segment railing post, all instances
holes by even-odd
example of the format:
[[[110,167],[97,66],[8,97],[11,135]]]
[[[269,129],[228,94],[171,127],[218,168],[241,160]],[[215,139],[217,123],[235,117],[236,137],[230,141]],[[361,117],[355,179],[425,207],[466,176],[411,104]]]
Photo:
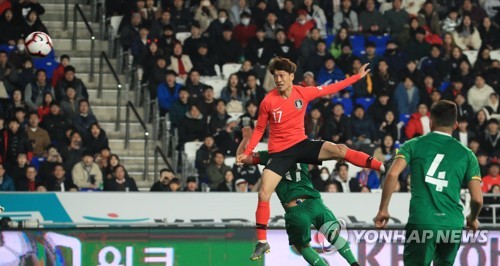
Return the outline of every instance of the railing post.
[[[68,21],[69,5],[69,0],[64,0],[64,17],[63,30],[66,31],[67,31],[68,25]]]
[[[123,85],[119,84],[117,86],[117,102],[116,109],[117,109],[115,125],[115,131],[120,131],[121,109],[121,90],[122,86]],[[128,107],[126,108],[127,112],[126,112],[128,115]],[[127,118],[128,120],[128,116],[127,114]]]
[[[115,57],[114,50],[113,51],[114,47],[113,31],[113,28],[110,24],[108,27],[108,54],[113,57]]]
[[[92,22],[96,22],[97,5],[97,0],[91,0],[91,20]]]
[[[90,82],[93,82],[94,80],[94,71],[95,53],[95,36],[91,36],[91,42],[90,59],[90,74],[89,78]]]
[[[149,133],[147,130],[144,134],[145,141],[144,148],[144,165],[143,180],[146,181],[147,179],[149,163],[148,149]]]
[[[158,158],[159,154],[158,149],[160,148],[156,147],[155,146],[154,153],[154,178],[153,182],[156,182],[158,178]]]
[[[97,97],[99,100],[102,96],[103,78],[103,70],[104,56],[102,51],[99,58],[99,73],[98,88]]]
[[[106,14],[104,6],[105,6],[103,2],[101,5],[101,12],[100,29],[100,40],[105,40],[106,38],[105,32],[106,28],[105,26],[106,24]]]
[[[128,149],[129,135],[129,127],[130,113],[129,109],[130,109],[129,105],[127,103],[126,112],[126,120],[125,137],[125,141],[124,148],[127,149]]]
[[[152,120],[153,128],[153,139],[154,141],[158,140],[158,117],[156,115],[157,111],[157,105],[155,104],[153,104],[153,122]],[[148,104],[149,105],[145,105],[144,108],[148,108],[149,110],[150,105]]]
[[[78,4],[75,4],[74,8],[73,17],[73,27],[72,44],[72,50],[74,50],[76,49],[76,45],[77,27],[77,10]]]

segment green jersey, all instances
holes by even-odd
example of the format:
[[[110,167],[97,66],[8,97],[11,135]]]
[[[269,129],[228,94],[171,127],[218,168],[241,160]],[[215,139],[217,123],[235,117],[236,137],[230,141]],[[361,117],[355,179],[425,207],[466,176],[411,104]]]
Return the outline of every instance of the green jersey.
[[[276,193],[282,204],[286,204],[294,199],[299,198],[303,196],[308,196],[312,198],[320,198],[321,196],[319,192],[313,188],[313,186],[311,182],[307,164],[296,164],[286,173],[284,178],[281,179],[275,190]],[[270,158],[268,151],[259,151],[260,164],[265,166]]]
[[[408,224],[433,225],[448,227],[462,227],[464,221],[463,208],[460,202],[460,189],[473,179],[480,179],[480,171],[476,157],[472,151],[447,134],[439,132],[433,132],[426,135],[407,141],[401,148],[395,158],[404,158],[411,169],[411,193],[410,208]]]

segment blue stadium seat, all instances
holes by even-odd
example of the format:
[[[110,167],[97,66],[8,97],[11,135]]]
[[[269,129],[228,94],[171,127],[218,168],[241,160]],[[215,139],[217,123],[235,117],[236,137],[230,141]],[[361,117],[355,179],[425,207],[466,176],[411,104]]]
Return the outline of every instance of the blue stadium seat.
[[[439,89],[441,92],[445,92],[443,91],[451,85],[451,82],[447,81],[443,81],[440,86]]]
[[[59,63],[56,61],[55,56],[54,50],[53,50],[45,57],[33,57],[34,64],[34,68],[37,69],[43,69],[45,70],[47,75],[47,79],[51,80],[53,73],[53,71],[58,67]]]
[[[16,46],[6,44],[2,44],[1,46],[0,44],[0,51],[4,51],[8,53],[6,54],[9,54],[16,49]]]
[[[368,37],[368,41],[374,43],[376,47],[376,53],[377,55],[381,55],[385,52],[386,48],[386,45],[390,38],[391,37],[387,34],[383,34],[385,35],[379,35],[377,36],[373,35]]]
[[[329,48],[331,44],[332,44],[335,39],[335,35],[328,35],[325,40],[326,44],[326,47]]]
[[[362,35],[352,35],[348,38],[350,38],[351,46],[352,44],[353,54],[354,54],[358,56],[362,54],[363,51],[364,53],[365,47],[365,37]]]
[[[366,97],[368,98],[359,98],[355,100],[356,105],[362,105],[365,110],[369,110],[367,109],[373,104],[375,99],[370,97]]]
[[[411,115],[409,114],[400,114],[399,121],[404,123],[405,125],[407,124],[409,120]]]
[[[344,109],[344,114],[348,116],[350,116],[353,110],[353,106],[352,99],[350,98],[338,97],[334,97],[332,100],[333,103],[340,103],[343,105]]]

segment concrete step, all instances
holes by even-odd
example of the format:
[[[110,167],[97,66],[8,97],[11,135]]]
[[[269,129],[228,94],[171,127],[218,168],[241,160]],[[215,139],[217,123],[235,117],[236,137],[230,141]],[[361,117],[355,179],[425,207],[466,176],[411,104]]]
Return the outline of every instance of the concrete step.
[[[64,5],[65,0],[44,0],[43,3],[44,8],[47,5]],[[68,0],[68,1],[70,5],[71,6],[76,3],[79,3],[80,5],[84,5],[88,2],[87,1],[81,0]]]
[[[45,22],[45,15],[54,13],[59,12],[60,14],[64,14],[65,7],[64,2],[64,0],[52,0],[53,1],[60,1],[60,3],[51,3],[51,0],[46,0],[44,0],[42,4],[45,9],[45,14],[41,16],[43,22]],[[69,0],[68,11],[69,9],[69,20],[72,21],[73,17],[73,12],[75,3],[79,3],[82,10],[86,16],[89,16],[91,12],[91,5],[86,5],[81,2],[72,0]]]
[[[109,140],[109,145],[112,151],[118,154],[122,154],[119,152],[126,150],[133,150],[140,151],[141,149],[144,150],[145,143],[144,139],[140,138],[133,138],[135,139],[130,139],[129,144],[127,149],[124,148],[124,141],[119,139],[113,139]],[[152,152],[154,147],[155,147],[155,143],[153,141],[149,141],[148,145],[148,149]]]
[[[101,98],[97,98],[97,89],[89,89],[88,91],[90,100],[93,107],[94,106],[116,106],[117,100],[117,90],[110,90],[106,89],[102,90],[102,94]],[[122,95],[121,99],[120,103],[124,106],[127,102],[127,97],[124,96],[126,95]]]
[[[53,39],[54,48],[57,52],[58,55],[65,52],[76,57],[89,57],[90,55],[91,42],[90,37],[83,39],[77,39],[76,48],[72,50],[72,40],[68,38],[69,39],[63,38],[59,38]],[[108,45],[106,41],[102,41],[95,39],[95,54],[97,58],[100,52],[101,51],[107,51]],[[87,51],[87,53],[78,53],[74,54],[75,49],[77,51]]]
[[[116,106],[112,105],[96,105],[92,104],[92,110],[93,114],[97,117],[99,121],[114,122],[117,118],[116,114],[117,114]],[[126,120],[126,106],[122,105],[120,108],[120,121],[125,122]],[[130,110],[130,122],[138,122],[138,120],[134,114],[132,110]],[[141,119],[144,119],[143,112],[142,108],[136,108],[139,114]],[[146,123],[149,130],[153,129],[151,125]],[[92,98],[91,101],[92,103]]]

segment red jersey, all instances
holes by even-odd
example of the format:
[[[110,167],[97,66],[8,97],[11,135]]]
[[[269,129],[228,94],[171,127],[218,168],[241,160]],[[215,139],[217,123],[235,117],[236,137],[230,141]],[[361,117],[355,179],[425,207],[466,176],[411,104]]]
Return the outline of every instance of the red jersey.
[[[482,183],[482,192],[484,193],[488,193],[493,186],[496,185],[500,185],[500,176],[494,176],[488,175],[484,177],[483,177],[481,181]]]
[[[269,153],[276,153],[285,150],[306,139],[304,123],[304,118],[308,103],[316,98],[335,93],[351,85],[360,79],[360,75],[358,74],[339,82],[325,86],[309,87],[305,87],[294,85],[289,98],[284,98],[276,88],[269,92],[260,104],[259,113],[257,124],[253,134],[244,154],[249,155],[261,139],[268,124],[270,125],[270,136],[268,146]]]

